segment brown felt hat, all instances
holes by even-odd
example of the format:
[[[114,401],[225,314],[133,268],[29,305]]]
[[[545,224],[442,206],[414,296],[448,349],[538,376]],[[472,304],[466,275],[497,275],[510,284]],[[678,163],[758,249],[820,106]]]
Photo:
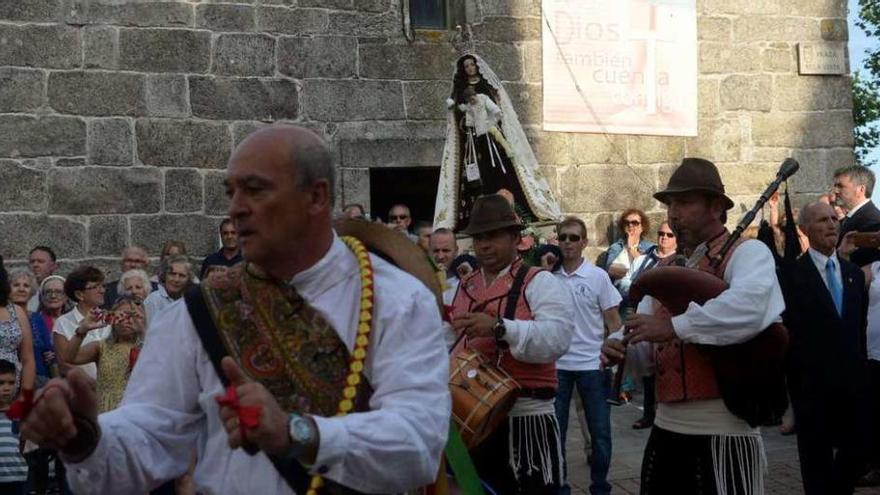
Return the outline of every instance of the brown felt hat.
[[[710,161],[699,158],[684,158],[679,167],[673,172],[665,189],[654,194],[654,198],[663,203],[668,205],[670,195],[689,192],[702,192],[721,197],[724,201],[726,211],[734,207],[734,202],[727,196],[716,165]]]
[[[497,194],[493,194],[478,197],[475,201],[472,209],[468,226],[462,232],[468,235],[474,235],[501,229],[505,229],[515,227],[522,230],[523,225],[506,198]]]

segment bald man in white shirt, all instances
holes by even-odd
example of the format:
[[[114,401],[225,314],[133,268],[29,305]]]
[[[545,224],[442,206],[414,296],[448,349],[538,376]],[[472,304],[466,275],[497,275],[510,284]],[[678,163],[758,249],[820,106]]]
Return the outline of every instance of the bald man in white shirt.
[[[346,415],[310,413],[306,406],[286,410],[290,397],[278,397],[252,375],[271,374],[274,364],[265,345],[257,356],[222,359],[222,373],[230,383],[225,395],[221,378],[197,333],[189,306],[177,300],[153,322],[120,408],[96,418],[94,392],[85,374],[75,371],[64,380],[52,381],[21,428],[22,435],[38,444],[58,449],[69,468],[68,480],[77,494],[144,493],[185,473],[194,448],[198,455],[193,478],[197,492],[217,494],[304,494],[310,483],[334,483],[341,492],[399,493],[433,481],[446,439],[450,414],[447,358],[442,336],[440,314],[432,294],[422,283],[376,256],[368,255],[373,267],[373,319],[364,361],[361,329],[362,271],[357,258],[331,228],[335,170],[329,149],[319,137],[302,127],[272,126],[253,133],[237,147],[229,161],[226,185],[230,199],[229,214],[237,226],[243,256],[275,284],[291,287],[327,326],[295,330],[308,342],[341,342],[345,352],[364,363],[362,373],[352,375],[368,381],[373,393],[361,396],[369,404]],[[320,388],[293,396],[303,404],[317,403],[322,397]],[[307,485],[294,490],[290,473],[304,473]],[[332,398],[344,410],[345,397]],[[236,350],[223,340],[230,355]]]

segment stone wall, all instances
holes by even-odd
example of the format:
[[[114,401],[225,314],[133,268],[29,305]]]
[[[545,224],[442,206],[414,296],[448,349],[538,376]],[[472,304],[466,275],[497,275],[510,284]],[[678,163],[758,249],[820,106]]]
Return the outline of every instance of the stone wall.
[[[12,261],[23,261],[30,246],[47,243],[57,249],[66,269],[86,260],[115,272],[120,249],[130,243],[143,244],[154,257],[166,239],[183,239],[195,256],[217,249],[216,226],[226,207],[222,184],[224,163],[234,145],[250,131],[269,122],[297,122],[314,129],[332,142],[341,168],[340,201],[368,203],[370,167],[439,166],[445,125],[442,101],[448,94],[456,52],[448,42],[449,33],[418,32],[412,44],[403,37],[400,0],[231,0],[227,2],[103,0],[0,0],[0,253]],[[801,161],[802,171],[792,182],[799,192],[816,193],[826,188],[830,169],[853,163],[850,78],[797,75],[796,42],[847,39],[844,0],[699,0],[699,137],[684,138],[548,133],[541,131],[541,37],[539,0],[467,0],[467,10],[479,51],[505,82],[538,157],[565,211],[587,219],[593,244],[603,244],[614,213],[632,205],[662,216],[662,208],[650,195],[684,155],[700,155],[715,159],[740,211],[769,182],[782,158],[792,155]]]

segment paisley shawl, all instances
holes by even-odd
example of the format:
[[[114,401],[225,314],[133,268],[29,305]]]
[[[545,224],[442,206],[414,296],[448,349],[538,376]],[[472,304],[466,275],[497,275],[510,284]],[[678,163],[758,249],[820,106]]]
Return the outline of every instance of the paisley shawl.
[[[264,385],[286,411],[330,417],[337,415],[339,401],[344,392],[350,359],[350,352],[331,324],[292,287],[282,281],[274,280],[253,263],[243,262],[231,268],[223,275],[209,278],[202,286],[202,294],[226,350],[240,365],[245,374]],[[366,411],[372,390],[364,377],[361,378],[354,411]]]

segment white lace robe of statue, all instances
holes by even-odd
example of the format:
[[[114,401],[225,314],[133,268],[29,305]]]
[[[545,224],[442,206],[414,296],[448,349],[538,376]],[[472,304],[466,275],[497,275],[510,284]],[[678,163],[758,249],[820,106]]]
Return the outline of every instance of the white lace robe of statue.
[[[485,95],[500,111],[498,133],[491,132],[491,127],[487,128],[487,133],[503,135],[503,139],[497,143],[502,152],[509,158],[511,170],[503,170],[521,189],[524,204],[516,205],[532,216],[531,221],[557,221],[562,218],[561,210],[538,166],[537,160],[526,137],[510,99],[499,78],[483,59],[477,55],[467,54],[458,59],[453,76],[455,81],[464,60],[469,58],[475,61],[479,74],[472,76],[477,82],[465,82],[463,86],[471,85],[477,90],[478,95]],[[458,105],[465,103],[461,94],[464,87],[457,87],[454,81],[451,101],[447,101],[447,130],[435,207],[434,228],[462,229],[462,215],[467,215],[473,200],[478,194],[490,194],[498,191],[490,187],[484,187],[480,190],[466,189],[465,161],[467,134],[460,125],[460,120],[463,116]],[[484,160],[490,160],[489,153]]]

